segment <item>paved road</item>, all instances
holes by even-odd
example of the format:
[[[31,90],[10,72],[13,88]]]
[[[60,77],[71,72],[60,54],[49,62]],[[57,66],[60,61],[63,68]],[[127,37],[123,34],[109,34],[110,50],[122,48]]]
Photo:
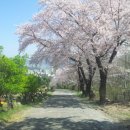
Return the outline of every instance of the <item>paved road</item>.
[[[20,122],[14,123],[4,129],[7,130],[127,130],[124,128],[119,124],[115,122],[109,117],[108,117],[101,111],[95,108],[91,107],[91,105],[86,105],[82,103],[80,103],[80,101],[77,97],[76,98],[72,92],[65,90],[56,90],[53,94],[53,96],[48,99],[46,103],[42,106],[36,108],[32,108],[28,111],[26,116],[24,120]]]

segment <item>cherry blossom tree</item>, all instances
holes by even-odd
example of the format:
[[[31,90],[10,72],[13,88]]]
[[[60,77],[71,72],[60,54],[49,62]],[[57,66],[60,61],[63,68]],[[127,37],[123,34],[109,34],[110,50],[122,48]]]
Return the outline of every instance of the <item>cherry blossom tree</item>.
[[[72,10],[70,4],[62,1],[62,5],[60,1],[57,1],[55,4],[52,2],[47,1],[46,4],[49,4],[46,8],[46,10],[42,11],[34,16],[33,21],[32,23],[28,23],[21,26],[20,25],[18,33],[20,36],[20,50],[24,50],[29,44],[33,44],[34,43],[38,44],[38,49],[36,53],[33,56],[31,61],[34,63],[38,63],[42,61],[44,59],[49,59],[50,62],[56,65],[60,65],[64,63],[68,64],[68,60],[70,61],[76,62],[76,63],[81,71],[80,72],[82,75],[83,80],[86,87],[85,86],[86,91],[86,95],[90,93],[91,85],[93,74],[92,75],[93,68],[89,59],[88,54],[84,51],[86,51],[86,47],[82,47],[85,45],[86,41],[87,38],[84,38],[84,31],[82,34],[81,30],[82,31],[81,27],[79,28],[78,24],[74,21],[68,13],[63,10],[65,9],[61,6],[69,7],[67,8],[71,11]],[[88,70],[89,74],[88,80],[86,77],[80,60],[78,60],[82,58],[80,57],[83,57],[88,66],[89,72]],[[42,1],[40,2],[42,3],[44,2],[44,6],[46,1]],[[72,1],[71,5],[75,4]],[[77,3],[75,6],[78,8]],[[75,31],[77,32],[75,35]],[[76,30],[80,29],[79,30],[79,31]],[[81,40],[82,37],[82,42]]]
[[[84,38],[88,36],[87,46],[87,47],[91,48],[88,46],[89,42],[91,44],[95,59],[97,65],[99,69],[100,79],[100,87],[99,91],[100,95],[100,101],[101,103],[105,102],[106,96],[106,84],[109,67],[110,66],[121,47],[124,43],[129,41],[129,24],[130,18],[129,16],[130,12],[129,5],[130,7],[130,2],[126,0],[117,0],[113,1],[109,0],[95,0],[90,2],[90,6],[88,6],[87,10],[82,9],[81,7],[80,14],[81,14],[80,19],[76,17],[77,15],[77,11],[75,15],[75,13],[70,13],[64,9],[62,9],[65,13],[69,15],[73,20],[82,30],[85,34]],[[87,16],[87,20],[83,21],[84,22],[80,21],[82,18],[81,16],[84,14],[86,15],[83,17]],[[89,2],[90,1],[86,1],[87,5],[89,5]],[[89,55],[91,54],[90,52]]]
[[[98,25],[98,27],[96,33],[94,33],[91,39],[92,44],[92,48],[95,55],[95,59],[98,67],[99,68],[100,80],[100,87],[99,91],[100,95],[100,102],[103,103],[105,102],[106,98],[106,86],[108,71],[111,64],[115,58],[118,52],[120,52],[121,48],[122,45],[123,47],[123,44],[129,41],[129,37],[130,27],[129,22],[130,24],[130,12],[129,5],[130,7],[130,2],[126,0],[117,0],[111,1],[113,0],[108,0],[104,1],[100,0],[98,4],[102,12],[102,14],[98,20],[94,23]]]
[[[129,10],[130,2],[127,0],[82,0],[78,0],[74,1],[70,0],[40,0],[40,3],[44,8],[32,18],[34,19],[29,23],[22,25],[18,28],[17,34],[19,35],[20,51],[24,50],[29,44],[37,44],[38,48],[32,58],[31,62],[37,64],[45,59],[49,61],[53,66],[57,67],[76,64],[77,68],[77,73],[79,76],[79,82],[80,80],[82,90],[88,92],[85,94],[90,95],[91,87],[92,80],[97,66],[99,70],[100,78],[100,85],[99,90],[100,98],[100,102],[104,103],[106,99],[106,87],[107,77],[110,65],[113,61],[117,54],[120,50],[123,44],[129,41],[130,27],[129,28],[130,18],[130,8]],[[86,74],[84,70],[88,70]]]

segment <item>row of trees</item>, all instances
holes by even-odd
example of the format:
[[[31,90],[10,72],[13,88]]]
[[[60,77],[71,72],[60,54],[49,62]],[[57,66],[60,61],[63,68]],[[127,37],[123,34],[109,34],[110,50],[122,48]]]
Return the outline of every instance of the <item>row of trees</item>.
[[[106,101],[106,86],[109,69],[111,68],[113,60],[114,60],[118,52],[120,52],[123,46],[129,42],[130,26],[130,1],[126,0],[82,0],[65,0],[40,0],[40,4],[42,5],[43,9],[34,16],[31,22],[25,24],[18,27],[17,33],[19,36],[20,47],[20,51],[24,50],[29,44],[37,44],[38,48],[32,58],[31,62],[36,64],[40,62],[45,59],[49,61],[55,68],[69,68],[66,70],[72,70],[77,73],[78,77],[78,81],[81,89],[84,95],[91,97],[91,91],[92,81],[96,70],[98,70],[100,77],[100,84],[99,88],[100,102],[103,103]]]
[[[38,75],[34,74],[29,74],[28,71],[28,67],[26,66],[27,56],[20,56],[18,55],[12,58],[9,58],[2,54],[2,47],[0,47],[0,96],[1,98],[5,98],[7,101],[9,108],[13,108],[13,100],[14,96],[16,98],[20,97],[20,101],[24,103],[28,103],[36,100],[34,99],[37,95],[35,94],[38,93],[40,91],[39,97],[37,98],[43,98],[44,88],[49,86],[49,78],[46,76],[42,77]]]

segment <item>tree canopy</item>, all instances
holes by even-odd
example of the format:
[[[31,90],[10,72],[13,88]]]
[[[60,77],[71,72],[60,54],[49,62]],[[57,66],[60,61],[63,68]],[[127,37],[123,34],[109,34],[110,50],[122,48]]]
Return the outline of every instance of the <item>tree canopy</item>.
[[[33,44],[38,44],[38,49],[34,54],[31,59],[32,63],[36,64],[46,59],[56,68],[67,67],[76,71],[79,78],[80,85],[82,90],[85,95],[90,95],[92,82],[96,69],[98,67],[100,78],[100,86],[99,88],[100,102],[105,102],[106,98],[106,86],[109,69],[111,68],[113,61],[122,48],[124,44],[129,42],[130,26],[129,22],[130,18],[129,14],[130,12],[130,2],[127,0],[83,0],[85,1],[78,0],[74,1],[54,0],[45,1],[47,0],[40,0],[40,4],[42,5],[43,9],[34,16],[31,22],[22,25],[18,27],[17,34],[19,35],[20,49],[21,51],[25,49],[28,45]]]

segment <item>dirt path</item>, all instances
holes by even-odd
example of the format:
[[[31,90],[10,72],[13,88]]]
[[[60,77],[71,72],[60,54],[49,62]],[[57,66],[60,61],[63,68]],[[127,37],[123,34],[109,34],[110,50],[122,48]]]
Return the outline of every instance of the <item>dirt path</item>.
[[[20,122],[14,123],[4,129],[7,130],[126,130],[126,129],[122,127],[122,126],[115,122],[109,117],[106,116],[106,114],[99,110],[95,109],[89,105],[86,105],[80,102],[78,98],[73,95],[75,94],[71,92],[66,90],[56,90],[53,94],[53,96],[48,99],[46,103],[42,106],[36,108],[32,108],[28,111],[26,116],[24,120]]]

